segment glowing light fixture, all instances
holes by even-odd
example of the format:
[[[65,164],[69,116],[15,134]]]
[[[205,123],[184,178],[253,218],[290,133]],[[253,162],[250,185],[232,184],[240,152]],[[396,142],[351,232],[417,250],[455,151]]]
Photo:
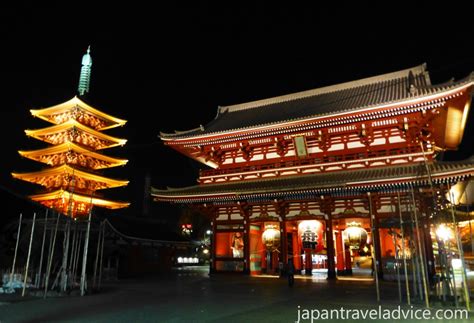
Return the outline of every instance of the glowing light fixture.
[[[357,250],[364,246],[367,242],[367,238],[368,236],[366,230],[362,228],[360,223],[356,222],[351,222],[347,224],[348,227],[343,231],[343,235],[344,243],[352,248]]]
[[[440,240],[442,240],[445,242],[451,239],[452,239],[453,235],[452,230],[444,224],[440,224],[437,229],[436,232],[436,234]]]
[[[267,225],[265,230],[262,235],[262,240],[267,249],[267,250],[272,251],[277,250],[280,246],[280,232],[277,228],[276,230],[277,225]]]

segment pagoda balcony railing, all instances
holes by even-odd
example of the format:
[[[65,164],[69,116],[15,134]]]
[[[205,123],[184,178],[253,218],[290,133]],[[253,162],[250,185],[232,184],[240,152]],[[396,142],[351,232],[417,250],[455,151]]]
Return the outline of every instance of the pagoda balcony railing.
[[[382,162],[386,165],[398,160],[398,163],[411,161],[414,156],[416,160],[423,160],[423,156],[418,146],[409,146],[407,147],[375,151],[367,151],[350,154],[299,159],[296,159],[271,163],[247,165],[238,167],[220,169],[200,170],[199,183],[208,183],[213,182],[217,179],[223,179],[228,180],[229,178],[238,176],[241,179],[258,174],[261,176],[268,174],[275,174],[275,176],[284,175],[280,170],[290,169],[294,169],[294,173],[299,173],[303,169],[308,170],[304,172],[310,172],[311,168],[316,168],[320,171],[325,169],[330,170],[338,170],[334,165],[341,165],[339,169],[343,169],[350,164],[363,164],[368,167],[374,162]],[[425,153],[427,157],[431,158],[433,151]]]

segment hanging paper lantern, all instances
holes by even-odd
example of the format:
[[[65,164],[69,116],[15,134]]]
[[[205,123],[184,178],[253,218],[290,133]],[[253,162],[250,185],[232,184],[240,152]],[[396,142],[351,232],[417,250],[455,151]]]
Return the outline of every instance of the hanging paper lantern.
[[[357,250],[363,247],[367,242],[367,238],[368,236],[366,230],[362,228],[360,223],[354,222],[352,222],[347,224],[347,228],[343,231],[343,237],[345,245]]]
[[[273,225],[268,225],[262,235],[262,240],[267,249],[267,250],[272,251],[277,250],[280,246],[280,231]]]

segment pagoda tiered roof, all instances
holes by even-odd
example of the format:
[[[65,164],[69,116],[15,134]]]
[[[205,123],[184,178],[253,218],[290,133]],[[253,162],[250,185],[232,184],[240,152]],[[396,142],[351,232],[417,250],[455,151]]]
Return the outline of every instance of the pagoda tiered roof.
[[[400,106],[417,105],[422,101],[436,103],[442,97],[459,90],[474,85],[474,73],[461,80],[436,85],[432,85],[425,64],[416,67],[382,75],[296,93],[234,105],[219,107],[217,116],[208,124],[192,130],[169,133],[159,133],[162,140],[169,142],[198,142],[224,136],[236,138],[240,136],[252,134],[256,136],[271,132],[278,128],[280,132],[293,131],[305,122],[312,123],[324,122],[328,117],[337,117],[342,123],[351,122],[356,122],[361,113],[369,114],[374,116],[384,111],[392,111],[396,114]]]
[[[70,199],[74,202],[74,206],[76,215],[85,215],[90,205],[112,209],[117,209],[127,207],[131,204],[127,202],[113,201],[103,199],[94,195],[86,195],[61,189],[50,192],[28,196],[33,200],[42,204],[48,207],[53,207],[67,215],[68,213],[68,208],[71,206]],[[76,205],[79,204],[79,207]]]
[[[54,124],[61,124],[72,119],[95,130],[100,131],[124,125],[127,121],[112,116],[102,112],[94,108],[83,101],[78,97],[76,96],[71,99],[63,103],[42,109],[36,109],[30,110],[32,115]]]
[[[469,160],[458,162],[429,162],[430,174],[427,174],[425,163],[417,163],[371,168],[360,170],[352,170],[296,176],[291,176],[272,179],[264,179],[191,186],[182,188],[170,188],[163,190],[152,188],[151,195],[157,200],[184,203],[211,202],[223,202],[244,199],[250,200],[255,199],[271,199],[285,197],[286,198],[319,194],[352,194],[359,191],[366,191],[389,190],[394,188],[418,186],[429,186],[430,177],[435,184],[460,180],[474,176],[474,158]]]
[[[64,123],[40,129],[32,130],[25,130],[26,135],[54,145],[58,145],[67,142],[74,142],[93,149],[98,150],[126,144],[127,140],[113,137],[87,127],[73,119],[64,122]]]
[[[74,167],[65,164],[60,166],[29,173],[12,173],[13,177],[22,180],[38,184],[50,189],[53,188],[66,188],[74,186],[75,187],[82,190],[97,190],[123,186],[127,185],[129,181],[112,179],[98,175],[83,171]]]
[[[36,150],[28,151],[19,151],[20,155],[27,158],[53,166],[64,164],[76,165],[84,167],[88,167],[95,170],[112,167],[125,165],[129,160],[110,157],[84,148],[83,147],[72,142],[67,141],[58,145]]]

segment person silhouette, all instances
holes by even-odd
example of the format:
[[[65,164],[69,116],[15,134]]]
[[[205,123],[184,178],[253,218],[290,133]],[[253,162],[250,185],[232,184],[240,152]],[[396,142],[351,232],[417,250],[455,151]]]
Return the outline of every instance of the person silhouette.
[[[295,269],[294,266],[293,259],[289,257],[288,260],[287,268],[288,282],[288,283],[291,288],[294,284],[294,273]]]

